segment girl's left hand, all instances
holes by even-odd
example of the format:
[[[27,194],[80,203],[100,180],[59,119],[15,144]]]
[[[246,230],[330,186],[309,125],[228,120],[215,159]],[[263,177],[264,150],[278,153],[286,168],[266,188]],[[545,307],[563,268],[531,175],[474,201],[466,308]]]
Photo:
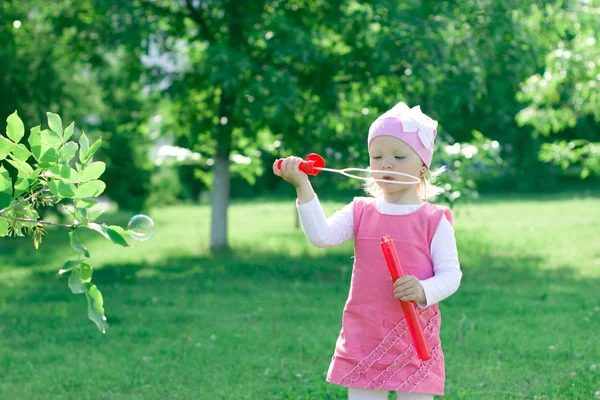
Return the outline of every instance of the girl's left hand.
[[[421,304],[426,304],[426,297],[422,286],[420,282],[416,277],[407,275],[397,279],[394,283],[395,288],[394,291],[395,297],[403,301],[414,301]]]

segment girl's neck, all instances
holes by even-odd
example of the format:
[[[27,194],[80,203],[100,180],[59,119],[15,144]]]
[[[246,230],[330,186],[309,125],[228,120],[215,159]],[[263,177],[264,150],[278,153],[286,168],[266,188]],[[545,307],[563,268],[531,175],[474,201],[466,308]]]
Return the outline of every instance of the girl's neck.
[[[386,203],[397,205],[418,205],[424,203],[416,191],[408,190],[404,190],[400,192],[390,193],[383,193],[383,198]]]

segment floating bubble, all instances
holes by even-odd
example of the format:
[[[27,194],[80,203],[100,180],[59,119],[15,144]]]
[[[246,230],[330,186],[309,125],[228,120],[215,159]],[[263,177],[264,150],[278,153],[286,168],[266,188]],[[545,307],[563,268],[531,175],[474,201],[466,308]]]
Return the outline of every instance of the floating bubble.
[[[128,230],[132,231],[134,232],[133,239],[141,241],[145,241],[150,239],[153,236],[155,228],[154,222],[151,218],[147,216],[142,214],[138,214],[131,218],[128,224]]]

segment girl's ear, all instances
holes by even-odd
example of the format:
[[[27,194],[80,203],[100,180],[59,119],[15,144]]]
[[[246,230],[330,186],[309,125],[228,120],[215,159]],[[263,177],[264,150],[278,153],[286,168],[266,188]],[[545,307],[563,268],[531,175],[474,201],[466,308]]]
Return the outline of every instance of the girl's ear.
[[[427,172],[428,168],[427,166],[423,164],[421,167],[420,172],[422,177],[426,172]]]

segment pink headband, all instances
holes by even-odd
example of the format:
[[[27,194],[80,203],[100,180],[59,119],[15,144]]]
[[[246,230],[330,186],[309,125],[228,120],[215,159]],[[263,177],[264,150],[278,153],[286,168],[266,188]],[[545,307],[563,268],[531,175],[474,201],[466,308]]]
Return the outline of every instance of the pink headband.
[[[368,138],[368,146],[375,137],[382,136],[390,136],[398,138],[408,144],[419,156],[428,168],[430,167],[434,148],[433,142],[437,133],[436,130],[438,123],[422,112],[419,105],[410,109],[405,103],[401,102],[377,118],[370,127]]]

